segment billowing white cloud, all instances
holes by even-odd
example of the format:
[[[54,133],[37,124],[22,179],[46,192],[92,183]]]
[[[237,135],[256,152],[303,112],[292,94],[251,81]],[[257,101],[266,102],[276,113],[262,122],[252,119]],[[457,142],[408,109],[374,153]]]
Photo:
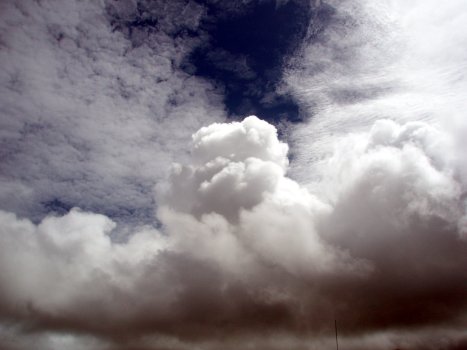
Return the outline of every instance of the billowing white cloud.
[[[274,191],[279,181],[284,175],[288,162],[286,154],[288,149],[287,145],[278,141],[275,127],[255,117],[248,117],[242,123],[222,124],[216,124],[200,129],[193,137],[193,160],[195,165],[188,167],[176,166],[172,175],[173,184],[171,190],[170,199],[172,206],[180,210],[199,215],[213,211],[222,214],[232,220],[238,216],[240,208],[248,209],[261,202],[265,194]]]
[[[276,129],[271,125],[251,115],[240,123],[216,124],[200,129],[193,137],[194,150],[193,155],[195,166],[176,166],[172,175],[172,185],[168,200],[169,206],[177,212],[189,213],[207,224],[214,223],[218,224],[225,220],[229,222],[219,226],[229,230],[240,246],[252,252],[268,263],[280,266],[290,272],[296,272],[332,270],[340,257],[322,242],[315,231],[315,217],[327,212],[330,208],[284,175],[287,168],[287,145],[278,141]],[[294,226],[294,233],[289,232],[288,228]]]
[[[37,225],[6,212],[1,213],[0,255],[1,311],[3,321],[15,324],[18,336],[31,328],[37,332],[87,334],[90,338],[70,340],[103,348],[213,348],[222,337],[227,347],[241,346],[249,339],[260,349],[269,343],[256,338],[264,330],[275,331],[278,341],[272,348],[301,348],[307,340],[325,349],[335,346],[327,333],[336,316],[344,329],[343,344],[383,349],[402,344],[416,350],[430,338],[421,330],[427,326],[445,328],[462,342],[466,336],[456,328],[465,315],[463,276],[467,263],[467,244],[458,228],[465,213],[462,201],[463,185],[456,173],[457,159],[443,158],[442,153],[455,153],[448,134],[423,122],[400,124],[387,120],[378,121],[368,132],[350,134],[336,145],[334,153],[320,164],[322,180],[312,193],[287,177],[287,145],[279,141],[274,127],[252,115],[243,121],[206,126],[193,134],[192,164],[174,166],[165,198],[158,211],[161,229],[137,226],[127,241],[116,243],[109,237],[116,224],[104,215],[89,213],[74,209],[62,217],[49,216]],[[408,337],[398,330],[417,329],[419,337]],[[360,344],[356,339],[357,335],[366,335]]]

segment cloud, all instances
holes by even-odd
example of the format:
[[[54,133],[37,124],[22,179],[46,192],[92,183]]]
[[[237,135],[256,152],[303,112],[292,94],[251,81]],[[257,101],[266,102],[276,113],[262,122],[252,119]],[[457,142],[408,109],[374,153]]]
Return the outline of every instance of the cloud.
[[[460,0],[449,4],[388,2],[378,5],[350,1],[322,3],[309,39],[286,76],[286,83],[312,118],[304,128],[290,127],[292,157],[289,163],[288,145],[278,139],[276,127],[251,115],[240,122],[220,123],[225,115],[217,88],[178,69],[184,55],[206,38],[182,34],[196,29],[205,8],[192,2],[114,2],[56,5],[51,2],[24,4],[3,2],[1,12],[1,70],[2,156],[2,209],[0,213],[0,347],[7,349],[205,349],[232,348],[278,349],[335,348],[334,319],[338,321],[340,346],[351,349],[459,349],[466,345],[465,273],[467,265],[465,123],[461,117],[465,82],[459,69],[464,63],[462,20],[465,12]],[[175,18],[160,17],[161,6]],[[427,8],[435,16],[426,21]]]
[[[138,226],[125,242],[115,242],[110,238],[116,224],[106,216],[74,209],[64,216],[48,216],[38,225],[2,211],[0,255],[1,305],[3,324],[14,324],[13,334],[57,334],[70,334],[74,341],[94,344],[97,349],[130,348],[215,348],[221,340],[226,347],[243,347],[249,341],[257,348],[302,348],[307,340],[322,348],[332,348],[332,326],[337,317],[342,330],[342,344],[385,349],[395,345],[418,350],[431,336],[423,331],[426,327],[442,328],[457,336],[447,339],[446,348],[466,338],[460,329],[466,308],[463,277],[467,262],[467,244],[457,226],[466,212],[462,202],[463,185],[456,176],[457,160],[441,157],[454,147],[447,133],[421,121],[401,124],[386,120],[378,121],[370,131],[351,134],[343,138],[322,167],[321,190],[313,193],[287,177],[287,145],[279,141],[274,127],[254,116],[241,121],[204,127],[193,135],[191,164],[174,166],[165,198],[158,211],[161,228]],[[260,338],[259,334],[273,334],[274,344]],[[415,330],[420,337],[406,335]]]
[[[463,303],[458,292],[463,289],[460,275],[465,266],[465,244],[457,227],[465,211],[463,200],[465,189],[455,173],[459,163],[441,155],[454,153],[446,140],[447,136],[426,123],[414,122],[398,125],[391,121],[378,121],[364,138],[362,134],[350,135],[338,145],[334,154],[323,167],[321,187],[324,194],[333,205],[334,209],[328,220],[321,229],[329,234],[331,241],[346,248],[352,256],[371,261],[374,272],[364,285],[368,292],[363,292],[358,286],[355,291],[355,303],[360,305],[357,313],[345,312],[358,318],[359,327],[379,328],[386,324],[398,324],[403,327],[440,322],[463,317]],[[460,303],[456,308],[448,305]],[[353,292],[349,287],[347,296]]]
[[[23,4],[7,1],[2,3],[0,24],[2,33],[0,59],[2,63],[1,82],[2,164],[1,168],[2,208],[37,221],[51,211],[62,213],[77,205],[87,209],[107,214],[118,220],[151,220],[156,205],[150,194],[154,185],[165,178],[173,158],[184,159],[187,151],[181,146],[190,140],[190,135],[203,125],[225,118],[221,92],[204,80],[184,74],[179,67],[181,60],[201,39],[173,34],[178,30],[196,27],[203,8],[193,3],[169,2],[164,16],[160,16],[159,2],[141,3],[139,9],[133,1],[93,3],[71,2],[64,4],[52,1]],[[181,12],[187,13],[186,17],[177,16]]]
[[[322,2],[317,17],[310,28],[310,39],[302,45],[301,54],[294,58],[293,63],[285,74],[285,81],[295,98],[299,100],[303,111],[311,118],[306,126],[296,127],[290,137],[294,159],[291,171],[292,176],[302,182],[311,182],[316,161],[332,152],[333,143],[348,133],[368,130],[376,120],[386,118],[402,123],[410,121],[424,121],[452,129],[465,129],[463,114],[465,107],[464,93],[467,82],[462,71],[467,58],[461,48],[466,39],[465,20],[467,11],[464,3],[457,0],[444,5],[436,1],[386,1],[376,4],[370,1],[330,1]]]
[[[271,125],[254,117],[248,117],[242,123],[228,124],[216,124],[200,129],[193,137],[194,148],[193,153],[193,159],[200,166],[190,167],[178,167],[172,176],[172,205],[178,209],[199,215],[213,211],[222,214],[232,220],[238,216],[240,207],[249,209],[261,201],[264,193],[273,191],[283,174],[288,163],[286,156],[287,146],[277,140],[275,128]]]

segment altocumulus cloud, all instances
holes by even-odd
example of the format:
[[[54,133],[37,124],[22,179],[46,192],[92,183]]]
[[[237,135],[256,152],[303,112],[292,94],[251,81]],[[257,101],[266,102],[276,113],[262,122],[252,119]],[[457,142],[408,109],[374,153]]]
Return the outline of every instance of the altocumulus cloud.
[[[196,28],[199,8],[186,6],[181,2],[171,2],[165,5],[164,21],[160,20],[162,3],[158,2],[142,10],[138,18],[136,5],[132,2],[41,2],[23,3],[4,1],[1,5],[1,107],[2,159],[1,196],[2,208],[39,221],[48,211],[65,212],[75,205],[105,213],[117,218],[148,220],[154,209],[154,203],[148,194],[156,182],[166,177],[172,155],[182,160],[186,153],[184,147],[193,132],[203,125],[223,118],[224,113],[220,93],[207,82],[183,73],[178,67],[183,57],[197,43],[196,39],[172,34],[186,28]],[[139,24],[147,17],[159,22],[157,31]],[[187,17],[178,17],[181,10],[187,12]]]
[[[287,176],[287,145],[279,141],[274,127],[253,116],[243,121],[204,127],[194,134],[191,164],[174,165],[165,198],[158,211],[162,229],[140,226],[125,243],[113,243],[109,236],[116,224],[106,216],[74,209],[64,216],[48,216],[37,225],[6,212],[1,212],[1,310],[5,334],[38,337],[48,346],[60,343],[60,334],[72,334],[61,340],[94,348],[231,348],[246,347],[286,349],[311,347],[332,348],[332,322],[336,314],[344,330],[341,340],[351,348],[385,349],[395,345],[421,349],[429,341],[437,348],[452,348],[466,337],[461,330],[466,308],[464,275],[467,261],[462,193],[466,189],[456,176],[457,161],[440,157],[440,151],[453,153],[447,133],[420,122],[401,125],[385,120],[379,121],[366,133],[348,135],[329,159],[328,175],[322,185],[329,195],[316,197]],[[443,338],[427,330],[430,326],[449,335]]]

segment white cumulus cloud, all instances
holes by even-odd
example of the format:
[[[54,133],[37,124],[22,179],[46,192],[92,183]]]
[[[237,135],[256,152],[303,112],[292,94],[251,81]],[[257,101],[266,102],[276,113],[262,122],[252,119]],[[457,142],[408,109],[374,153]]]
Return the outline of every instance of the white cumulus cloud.
[[[422,122],[400,124],[386,120],[379,121],[367,132],[350,134],[338,143],[330,157],[322,161],[320,186],[310,191],[287,177],[287,145],[278,140],[276,128],[252,116],[241,121],[204,127],[193,135],[192,163],[174,165],[165,198],[158,211],[160,230],[144,226],[136,227],[126,242],[115,242],[109,237],[117,225],[106,216],[74,209],[64,216],[48,216],[37,225],[6,212],[1,213],[0,257],[1,309],[3,320],[16,325],[15,335],[33,329],[58,335],[61,331],[77,335],[75,341],[119,348],[137,346],[151,349],[162,345],[168,348],[204,346],[208,348],[224,337],[227,346],[235,346],[251,338],[258,348],[266,345],[253,336],[266,329],[277,331],[280,348],[300,348],[300,342],[308,338],[325,348],[333,348],[328,332],[336,316],[345,327],[344,343],[354,347],[356,334],[367,334],[363,344],[369,348],[376,346],[375,333],[392,330],[381,344],[399,344],[408,337],[395,330],[419,326],[421,343],[430,337],[421,331],[426,326],[441,326],[456,334],[458,322],[465,317],[463,277],[467,262],[467,245],[458,229],[465,212],[462,201],[463,185],[456,175],[457,160],[440,156],[452,149],[448,134]],[[78,334],[87,334],[88,338],[79,339]]]

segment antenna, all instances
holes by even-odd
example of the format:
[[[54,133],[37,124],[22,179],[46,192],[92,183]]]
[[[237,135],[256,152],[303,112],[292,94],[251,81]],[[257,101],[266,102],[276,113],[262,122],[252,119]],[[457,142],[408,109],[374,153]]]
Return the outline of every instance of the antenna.
[[[337,325],[337,321],[335,318],[335,330],[336,346],[336,350],[338,350],[339,349],[338,344],[338,336]]]

